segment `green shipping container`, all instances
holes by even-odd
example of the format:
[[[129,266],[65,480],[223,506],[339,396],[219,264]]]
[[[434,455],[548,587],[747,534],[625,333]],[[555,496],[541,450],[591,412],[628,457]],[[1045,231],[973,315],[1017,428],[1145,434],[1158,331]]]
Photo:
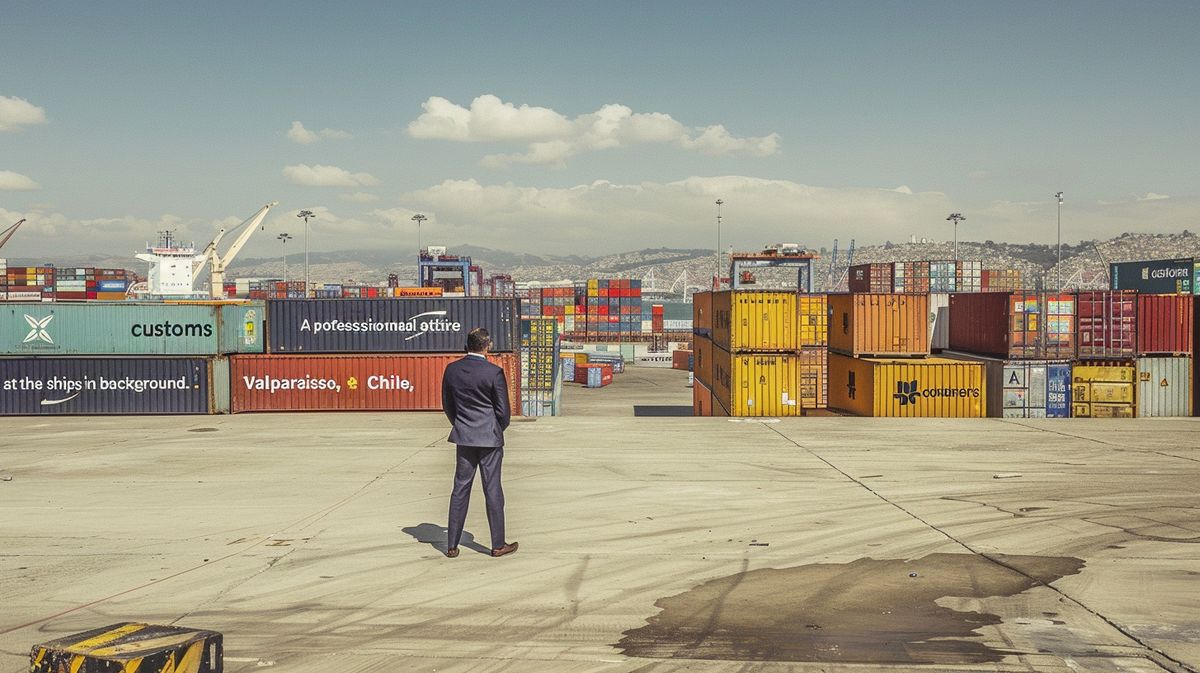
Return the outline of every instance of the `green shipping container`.
[[[99,302],[95,303],[69,303],[11,304],[0,307],[0,355],[69,356],[88,355],[212,355],[235,353],[263,353],[263,323],[265,311],[263,302],[172,304],[165,303]]]

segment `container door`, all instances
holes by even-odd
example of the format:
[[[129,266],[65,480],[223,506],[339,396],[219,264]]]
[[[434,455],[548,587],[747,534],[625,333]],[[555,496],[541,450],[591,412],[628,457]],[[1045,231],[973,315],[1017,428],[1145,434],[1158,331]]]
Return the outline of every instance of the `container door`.
[[[1191,365],[1190,358],[1182,357],[1163,357],[1159,358],[1138,358],[1138,388],[1137,393],[1138,417],[1182,417],[1190,415],[1190,376]]]
[[[1071,364],[1054,364],[1047,366],[1046,381],[1046,418],[1070,418],[1071,404]]]
[[[1028,367],[1022,363],[1017,364],[1008,364],[1003,367],[1003,416],[1007,418],[1016,418],[1025,417],[1025,409],[1029,406],[1028,399],[1029,386],[1028,379]]]
[[[1046,404],[1046,387],[1047,377],[1046,366],[1042,365],[1029,365],[1027,370],[1028,374],[1028,386],[1029,394],[1027,399],[1029,408],[1045,408]]]

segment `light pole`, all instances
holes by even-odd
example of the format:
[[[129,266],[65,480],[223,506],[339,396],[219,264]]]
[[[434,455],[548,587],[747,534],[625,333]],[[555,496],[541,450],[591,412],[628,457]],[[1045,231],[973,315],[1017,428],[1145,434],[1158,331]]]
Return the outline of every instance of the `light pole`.
[[[959,213],[952,213],[946,219],[954,223],[954,260],[957,262],[959,258],[957,244],[957,227],[960,221],[965,221],[966,218]]]
[[[1054,196],[1057,198],[1058,209],[1057,224],[1057,237],[1058,241],[1057,246],[1057,263],[1061,265],[1061,254],[1062,250],[1061,235],[1061,209],[1064,199],[1064,191],[1057,191]]]
[[[722,199],[718,198],[715,202],[717,209],[716,223],[717,227],[716,254],[716,280],[714,286],[714,290],[719,290],[722,276],[721,267],[721,225],[722,219],[721,212],[721,208],[724,202]]]
[[[277,239],[281,241],[282,253],[284,268],[283,280],[286,285],[288,278],[288,263],[286,249],[286,243],[293,238],[288,232],[278,234]]]
[[[309,250],[308,234],[309,230],[309,219],[315,219],[315,214],[309,210],[302,210],[297,213],[297,217],[303,219],[305,224],[305,234],[304,238],[305,250],[305,285],[304,292],[306,297],[310,296]]]
[[[422,251],[421,244],[421,233],[420,235],[421,224],[428,219],[425,215],[418,213],[412,216],[411,220],[417,223],[418,231],[418,258],[419,260]]]

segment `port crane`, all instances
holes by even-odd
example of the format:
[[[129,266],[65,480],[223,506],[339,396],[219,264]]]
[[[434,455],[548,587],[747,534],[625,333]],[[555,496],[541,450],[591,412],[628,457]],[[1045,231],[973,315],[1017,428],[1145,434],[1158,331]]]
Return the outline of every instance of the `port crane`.
[[[3,248],[6,243],[7,243],[26,220],[23,218],[4,230],[0,232],[0,248]]]
[[[236,231],[240,228],[246,227],[222,256],[216,249],[228,231],[225,227],[221,229],[200,255],[200,261],[194,268],[192,274],[193,287],[207,264],[210,268],[210,277],[209,294],[214,299],[224,298],[224,279],[225,271],[242,249],[254,232],[260,225],[271,208],[279,204],[276,200],[265,205],[252,216],[230,231]]]

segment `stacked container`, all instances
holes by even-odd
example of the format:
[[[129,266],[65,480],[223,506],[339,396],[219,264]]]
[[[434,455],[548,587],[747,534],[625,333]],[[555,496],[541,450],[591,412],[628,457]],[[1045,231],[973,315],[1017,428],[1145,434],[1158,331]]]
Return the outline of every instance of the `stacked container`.
[[[1072,416],[1076,418],[1133,418],[1136,412],[1135,397],[1135,386],[1136,368],[1133,360],[1101,361],[1077,362],[1072,369]]]
[[[1017,269],[983,269],[980,291],[985,292],[1016,292],[1023,289],[1021,272]]]
[[[937,293],[947,293],[959,291],[957,282],[959,277],[958,262],[952,260],[948,261],[929,261],[929,283],[928,292]]]
[[[951,291],[964,292],[982,292],[982,276],[983,272],[982,261],[978,260],[961,260],[956,263],[956,290]]]
[[[8,283],[7,260],[3,258],[0,258],[0,301],[6,301],[8,297],[7,298]]]
[[[1094,291],[1076,293],[1078,336],[1077,354],[1080,359],[1132,358],[1136,355],[1138,331],[1137,324],[1137,293],[1130,291]]]
[[[490,360],[504,370],[514,414],[522,410],[520,363],[516,352],[521,341],[514,299],[474,298],[397,298],[393,299],[319,300],[274,300],[267,303],[268,324],[267,343],[269,355],[232,357],[232,411],[385,410],[441,410],[441,379],[447,364],[463,356],[468,332],[477,327],[487,328],[494,342]]]
[[[229,362],[225,354],[262,352],[264,305],[252,302],[232,304],[198,303],[124,303],[10,304],[0,308],[0,349],[7,357],[0,358],[0,414],[173,414],[226,412],[229,408]]]
[[[848,275],[848,287],[851,292],[888,293],[893,291],[894,277],[894,265],[890,263],[868,263],[850,267]]]
[[[930,289],[930,261],[916,261],[914,262],[895,262],[893,266],[893,291],[897,293],[928,293]]]
[[[7,289],[7,300],[12,301],[54,301],[56,270],[53,266],[32,267],[19,267],[7,266],[5,274]]]
[[[697,294],[693,297],[695,334],[693,408],[711,410],[712,414],[739,416],[800,416],[807,410],[827,407],[827,295],[784,292],[739,290]]]
[[[522,416],[555,416],[560,414],[562,382],[560,363],[560,341],[557,321],[552,318],[521,319],[521,343],[520,356]]]
[[[984,414],[987,397],[982,364],[928,357],[936,324],[929,294],[830,294],[829,355],[829,406],[861,416],[914,417],[978,417]]]
[[[1156,295],[1142,294],[1137,297],[1138,308],[1137,325],[1138,358],[1136,362],[1137,376],[1136,400],[1138,417],[1191,416],[1195,410],[1193,403],[1194,301],[1192,296],[1177,294]]]

